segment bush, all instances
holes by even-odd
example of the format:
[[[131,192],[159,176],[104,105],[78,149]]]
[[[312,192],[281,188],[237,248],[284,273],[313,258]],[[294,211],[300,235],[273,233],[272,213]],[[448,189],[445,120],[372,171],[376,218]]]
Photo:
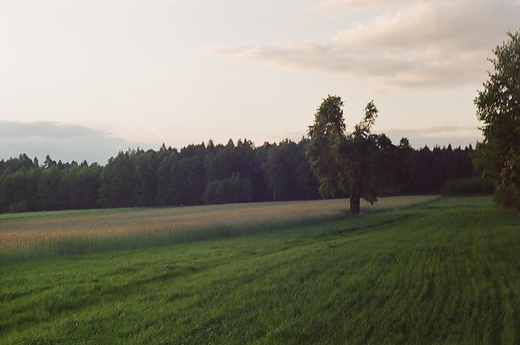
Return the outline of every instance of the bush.
[[[28,212],[29,210],[29,202],[26,200],[15,203],[14,203],[10,205],[9,210],[10,213],[17,213]]]
[[[520,190],[511,184],[505,185],[507,184],[503,184],[498,186],[495,193],[495,199],[496,203],[504,207],[509,208],[515,209],[520,212]]]
[[[454,180],[447,180],[444,184],[441,190],[442,195],[466,195],[489,194],[493,194],[495,186],[493,179],[483,178],[479,176],[474,176],[469,178]]]
[[[240,203],[251,202],[252,186],[250,181],[246,176],[242,177],[239,173],[231,175],[233,176],[229,179],[210,181],[206,186],[203,196],[204,203],[208,205],[213,204]]]

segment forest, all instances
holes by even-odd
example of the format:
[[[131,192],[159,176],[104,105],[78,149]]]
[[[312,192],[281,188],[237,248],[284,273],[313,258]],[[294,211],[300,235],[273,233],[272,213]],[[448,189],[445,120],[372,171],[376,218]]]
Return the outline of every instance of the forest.
[[[212,204],[320,199],[319,184],[311,169],[305,153],[306,137],[298,143],[287,139],[278,143],[265,143],[258,147],[248,140],[239,140],[235,143],[230,139],[226,145],[212,143],[191,144],[179,150],[164,145],[158,150],[129,149],[125,152],[121,151],[103,166],[97,163],[57,162],[48,156],[42,164],[22,153],[19,157],[0,161],[0,213],[7,213],[75,209],[182,206]],[[412,179],[403,187],[401,194],[474,194],[493,193],[493,181],[480,179],[481,172],[474,168],[471,155],[475,152],[472,146],[454,149],[450,147],[421,148],[413,151],[414,171]]]

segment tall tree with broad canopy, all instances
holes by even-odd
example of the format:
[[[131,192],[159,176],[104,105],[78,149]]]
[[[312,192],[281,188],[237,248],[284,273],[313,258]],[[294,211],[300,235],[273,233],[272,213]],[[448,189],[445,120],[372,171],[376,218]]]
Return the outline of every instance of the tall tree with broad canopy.
[[[360,211],[360,198],[372,203],[377,202],[377,196],[383,194],[395,194],[399,192],[400,188],[410,180],[413,172],[412,149],[406,137],[401,139],[399,146],[395,146],[385,134],[371,134],[371,129],[379,113],[372,100],[366,105],[364,118],[354,128],[351,133],[347,133],[343,117],[343,103],[340,97],[329,95],[322,103],[315,114],[314,124],[308,129],[309,141],[306,148],[307,156],[312,169],[320,184],[319,193],[325,198],[333,198],[339,196],[341,192],[348,194],[350,198],[350,213],[357,216]]]
[[[496,58],[488,60],[494,65],[494,73],[489,73],[489,80],[483,84],[484,90],[479,92],[474,101],[477,108],[477,118],[485,124],[481,128],[485,139],[477,145],[477,151],[474,157],[474,165],[484,170],[483,175],[495,179],[497,187],[496,195],[499,202],[505,206],[514,207],[520,210],[520,32],[508,33],[509,40],[493,50]]]

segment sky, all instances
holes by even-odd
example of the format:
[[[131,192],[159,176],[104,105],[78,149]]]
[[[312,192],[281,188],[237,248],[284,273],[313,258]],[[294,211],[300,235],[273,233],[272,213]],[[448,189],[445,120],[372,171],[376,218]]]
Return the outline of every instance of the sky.
[[[162,144],[176,148],[209,141],[226,144],[228,140],[249,139],[259,146],[266,142],[279,142],[286,138],[299,142],[313,122],[316,109],[329,94],[340,96],[344,102],[344,115],[348,132],[362,119],[364,106],[372,100],[380,112],[373,132],[386,134],[395,142],[405,135],[415,148],[453,145],[465,147],[482,139],[473,101],[494,67],[487,59],[493,57],[493,49],[508,38],[506,33],[520,30],[520,0],[266,0],[253,2],[240,0],[88,0],[0,0],[0,160],[24,153],[43,162],[47,154],[55,160],[104,163],[120,151],[137,148],[158,150]]]

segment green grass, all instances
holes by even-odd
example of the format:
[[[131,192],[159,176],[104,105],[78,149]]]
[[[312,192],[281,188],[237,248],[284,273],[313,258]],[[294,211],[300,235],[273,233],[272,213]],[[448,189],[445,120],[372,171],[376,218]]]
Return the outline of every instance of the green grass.
[[[492,199],[487,197],[444,198],[417,207],[304,227],[166,246],[34,261],[0,266],[0,344],[245,344],[385,344],[407,343],[414,344],[516,344],[520,342],[520,218],[515,214],[493,207]]]

